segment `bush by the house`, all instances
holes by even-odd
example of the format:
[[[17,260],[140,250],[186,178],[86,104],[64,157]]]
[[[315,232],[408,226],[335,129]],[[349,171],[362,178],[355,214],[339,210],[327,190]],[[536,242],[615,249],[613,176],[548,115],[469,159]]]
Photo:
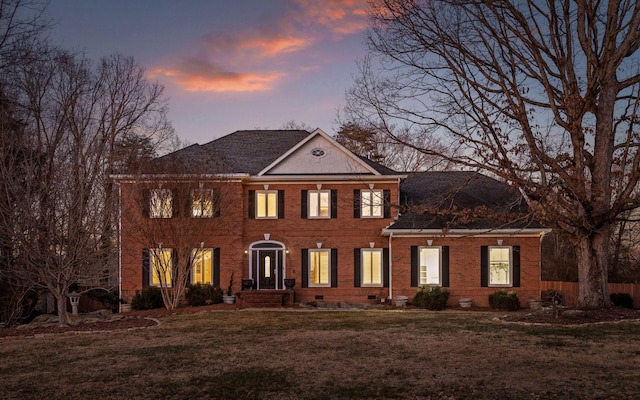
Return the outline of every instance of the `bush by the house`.
[[[616,307],[631,308],[633,308],[633,298],[627,293],[612,293],[611,295],[610,293],[610,298],[613,303]]]
[[[519,310],[520,306],[517,292],[513,291],[508,292],[503,290],[499,290],[489,295],[489,304],[492,309],[500,309],[514,311]]]
[[[418,307],[426,308],[432,310],[441,310],[445,308],[449,295],[449,290],[445,288],[424,286],[418,289],[412,301],[412,304]]]
[[[144,310],[164,307],[164,303],[161,291],[159,287],[147,286],[149,287],[144,287],[141,291],[137,291],[131,302],[131,308],[137,310]]]
[[[549,289],[541,292],[541,302],[543,307],[556,306],[561,305],[563,301],[563,295],[561,291],[554,289]]]
[[[114,312],[117,312],[120,301],[119,297],[117,292],[113,291],[109,291],[100,289],[92,290],[87,292],[88,297],[103,304],[106,307],[110,309]]]
[[[197,283],[188,285],[185,297],[188,304],[192,306],[201,306],[209,304],[216,304],[222,302],[222,289],[213,286],[208,284]]]

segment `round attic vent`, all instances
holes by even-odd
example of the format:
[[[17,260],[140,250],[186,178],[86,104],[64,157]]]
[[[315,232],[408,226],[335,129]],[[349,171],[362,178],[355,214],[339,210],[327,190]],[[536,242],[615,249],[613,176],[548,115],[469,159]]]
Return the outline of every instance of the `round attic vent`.
[[[322,149],[318,148],[314,148],[316,149],[311,150],[311,154],[313,157],[320,158],[325,156],[326,154],[326,152]]]

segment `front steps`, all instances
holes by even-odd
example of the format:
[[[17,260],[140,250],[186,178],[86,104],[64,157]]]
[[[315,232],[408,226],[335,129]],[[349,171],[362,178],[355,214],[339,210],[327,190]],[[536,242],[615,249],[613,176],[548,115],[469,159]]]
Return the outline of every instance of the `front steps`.
[[[294,294],[293,290],[245,290],[237,294],[240,308],[279,308],[288,305],[294,305]]]

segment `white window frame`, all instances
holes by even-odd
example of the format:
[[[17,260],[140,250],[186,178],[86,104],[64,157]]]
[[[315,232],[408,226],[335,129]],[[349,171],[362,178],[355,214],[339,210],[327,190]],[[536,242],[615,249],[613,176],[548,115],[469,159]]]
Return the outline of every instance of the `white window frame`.
[[[370,189],[368,190],[361,190],[360,193],[360,218],[382,218],[384,215],[384,191],[381,189]]]
[[[192,261],[190,277],[191,279],[191,283],[201,283],[206,284],[213,285],[213,248],[196,248],[192,250]],[[204,263],[205,254],[208,254],[209,258],[209,267],[208,265],[209,274],[208,278],[211,282],[199,282],[195,280],[197,268],[199,267],[203,267],[206,273],[207,267]],[[203,265],[198,266],[196,263],[201,260]],[[205,277],[205,272],[201,274]]]
[[[418,282],[419,286],[442,286],[442,246],[422,246],[418,248]],[[427,260],[423,257],[427,255],[422,252],[430,250],[437,250],[438,252],[437,263],[438,261],[437,270],[437,282],[429,282],[429,275],[430,265],[428,265]]]
[[[150,189],[149,198],[149,216],[152,218],[171,218],[173,215],[173,194],[172,190],[168,189],[161,189]]]
[[[150,286],[162,287],[163,285],[160,276],[161,272],[164,272],[165,278],[169,281],[165,283],[164,287],[172,287],[173,257],[173,249],[169,248],[151,248],[149,256],[149,275],[150,273],[149,282]],[[158,259],[161,255],[165,260],[158,262]],[[165,266],[161,266],[164,262]],[[162,271],[158,268],[162,268]]]
[[[332,279],[331,272],[332,268],[331,261],[331,249],[309,249],[308,254],[309,259],[308,264],[309,271],[308,272],[308,287],[331,287],[331,283]],[[312,280],[313,276],[312,271],[314,256],[321,254],[326,255],[327,259],[327,272],[326,270],[327,282],[325,283],[313,283]]]
[[[195,218],[209,218],[213,217],[214,213],[214,194],[213,189],[193,189],[191,192],[191,216]],[[196,200],[197,194],[199,194],[199,196]]]
[[[255,193],[255,219],[278,219],[278,190],[257,190]],[[273,211],[274,211],[273,215],[269,213],[269,209],[271,204],[269,200],[270,195],[275,197],[274,201]],[[260,200],[263,195],[264,197],[264,208],[265,212],[263,216],[260,213],[260,208],[261,202]]]
[[[488,275],[488,287],[513,287],[513,248],[510,246],[489,246],[487,252],[488,250],[487,260],[488,258],[488,266],[487,271]],[[504,264],[505,260],[498,260],[492,261],[492,250],[508,250],[508,265],[507,269],[508,275],[508,283],[493,283],[492,280],[493,273],[494,268],[500,268],[504,270],[504,267],[499,267],[495,264],[499,263]]]
[[[307,215],[309,219],[327,219],[331,218],[331,190],[309,190],[307,194],[308,198],[307,199]],[[326,215],[321,215],[322,207],[322,198],[326,195],[326,202],[327,206],[326,211]],[[312,207],[314,202],[316,207]],[[311,200],[315,197],[315,201]]]
[[[361,271],[361,287],[383,287],[384,283],[384,275],[383,277],[384,269],[384,253],[382,248],[362,248],[361,251],[361,263],[360,267]],[[365,270],[367,267],[365,264],[366,256],[365,258],[365,253],[369,253],[373,254],[375,253],[379,254],[379,259],[378,274],[380,278],[380,283],[365,283]],[[373,257],[370,258],[372,262],[370,266],[372,272],[373,272]],[[373,273],[371,273],[372,278],[373,277]]]

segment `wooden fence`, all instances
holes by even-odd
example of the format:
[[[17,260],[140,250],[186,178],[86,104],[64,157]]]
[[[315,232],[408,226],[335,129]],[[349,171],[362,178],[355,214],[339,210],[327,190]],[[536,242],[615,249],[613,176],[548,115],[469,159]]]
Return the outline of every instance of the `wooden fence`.
[[[578,282],[548,281],[541,281],[540,287],[541,291],[552,289],[561,291],[563,295],[563,304],[567,306],[574,306],[577,304],[578,292]],[[639,309],[640,307],[640,284],[632,284],[610,283],[608,285],[609,293],[627,293],[634,299],[634,308]]]

